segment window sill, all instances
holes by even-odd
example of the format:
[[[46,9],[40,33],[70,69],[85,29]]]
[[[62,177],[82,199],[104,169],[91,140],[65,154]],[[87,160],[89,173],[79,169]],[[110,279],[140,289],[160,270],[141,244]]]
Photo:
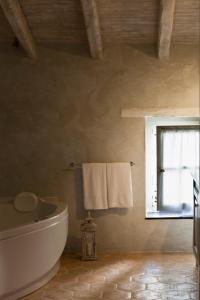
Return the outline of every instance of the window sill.
[[[193,216],[190,214],[186,214],[182,213],[182,214],[166,212],[148,212],[146,215],[145,219],[147,220],[158,219],[193,219]]]

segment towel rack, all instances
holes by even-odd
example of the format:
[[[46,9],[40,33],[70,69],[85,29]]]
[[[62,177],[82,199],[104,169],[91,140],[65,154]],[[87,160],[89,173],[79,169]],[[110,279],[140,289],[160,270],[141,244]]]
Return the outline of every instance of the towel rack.
[[[67,168],[63,169],[64,171],[67,170],[81,169],[82,168],[82,164],[80,163],[71,162]],[[130,166],[134,166],[136,164],[132,161],[130,161]]]

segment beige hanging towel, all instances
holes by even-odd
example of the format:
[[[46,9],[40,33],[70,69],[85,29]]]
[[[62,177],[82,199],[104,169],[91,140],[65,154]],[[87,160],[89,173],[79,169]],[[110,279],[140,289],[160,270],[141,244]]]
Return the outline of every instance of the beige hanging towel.
[[[133,207],[133,198],[132,187],[131,168],[130,163],[107,163],[107,177],[108,199],[108,204],[109,208],[126,208]]]
[[[101,209],[108,209],[107,192],[106,171],[106,163],[85,163],[82,165],[83,171],[83,179],[84,201],[84,206],[86,210]]]

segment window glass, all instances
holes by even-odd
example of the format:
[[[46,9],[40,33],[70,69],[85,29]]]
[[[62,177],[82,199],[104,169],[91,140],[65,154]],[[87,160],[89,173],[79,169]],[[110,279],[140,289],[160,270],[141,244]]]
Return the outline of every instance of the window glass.
[[[189,212],[192,216],[193,208],[193,175],[199,167],[199,134],[198,129],[174,129],[162,128],[160,132],[160,136],[158,139],[158,149],[162,152],[158,154],[160,159],[158,172],[159,180],[158,178],[159,183],[158,188],[160,189],[159,194],[159,209],[164,210],[178,212],[184,211],[187,215]]]

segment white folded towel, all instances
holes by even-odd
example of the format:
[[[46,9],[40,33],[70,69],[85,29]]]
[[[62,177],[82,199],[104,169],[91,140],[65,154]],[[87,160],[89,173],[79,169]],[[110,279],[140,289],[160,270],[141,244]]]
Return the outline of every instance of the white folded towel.
[[[83,178],[84,200],[84,206],[86,210],[99,209],[108,209],[107,192],[106,171],[106,163],[85,163],[82,165],[83,171]]]
[[[131,168],[130,163],[107,163],[107,175],[108,197],[108,204],[109,208],[113,208],[115,207],[122,208],[126,208],[133,207],[133,200],[132,185],[131,172]]]

